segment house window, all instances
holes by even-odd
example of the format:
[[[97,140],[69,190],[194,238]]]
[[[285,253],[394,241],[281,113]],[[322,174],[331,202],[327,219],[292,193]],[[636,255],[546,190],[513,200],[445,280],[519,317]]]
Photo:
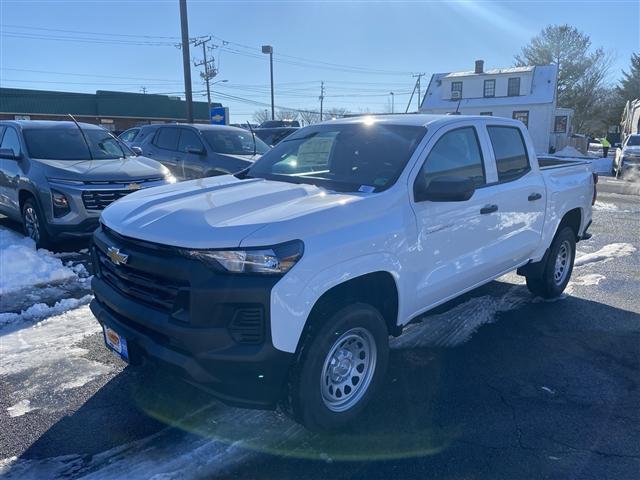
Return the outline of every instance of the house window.
[[[484,97],[494,97],[495,95],[495,86],[496,82],[493,78],[489,80],[485,80],[484,83]]]
[[[554,133],[566,133],[567,131],[567,123],[568,117],[566,116],[555,116],[554,127]]]
[[[483,116],[491,116],[493,115],[492,112],[480,112],[480,115]]]
[[[529,114],[529,111],[514,111],[513,114],[513,119],[521,121],[527,128],[528,126]]]
[[[452,98],[457,99],[462,98],[462,81],[453,81],[451,85],[451,94]]]
[[[519,77],[515,77],[513,78],[509,78],[508,81],[508,90],[507,95],[510,96],[519,96],[520,94],[520,79]]]

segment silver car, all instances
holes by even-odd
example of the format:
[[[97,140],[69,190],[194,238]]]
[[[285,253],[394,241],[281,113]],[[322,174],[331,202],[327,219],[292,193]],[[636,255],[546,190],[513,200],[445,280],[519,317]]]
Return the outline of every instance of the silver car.
[[[26,234],[34,240],[38,246],[47,247],[58,239],[69,237],[90,237],[97,226],[101,211],[112,202],[136,190],[170,183],[176,181],[166,167],[151,159],[135,155],[133,151],[103,128],[95,125],[65,121],[0,121],[0,213],[22,222]]]

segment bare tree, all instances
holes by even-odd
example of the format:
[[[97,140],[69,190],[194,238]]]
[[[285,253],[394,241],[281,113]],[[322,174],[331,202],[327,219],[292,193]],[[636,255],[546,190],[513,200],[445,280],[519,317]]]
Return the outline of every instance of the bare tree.
[[[254,121],[255,121],[259,124],[260,124],[265,121],[270,120],[270,115],[268,110],[264,109],[265,110],[259,110],[254,112],[253,117]]]
[[[320,118],[319,112],[309,111],[300,111],[299,116],[303,123],[306,125],[314,124],[319,122]]]
[[[328,120],[329,119],[337,118],[341,118],[350,113],[348,109],[341,107],[333,107],[335,108],[328,109],[324,114],[324,119]]]
[[[276,118],[279,120],[295,120],[299,117],[299,112],[295,110],[287,109],[280,109],[276,111]]]
[[[602,48],[592,49],[590,37],[574,27],[566,25],[550,25],[544,28],[527,46],[523,47],[521,53],[515,57],[516,64],[520,66],[531,65],[543,65],[554,64],[558,66],[557,92],[558,105],[574,109],[574,126],[576,131],[581,131],[592,118],[598,108],[598,95],[593,94],[603,89],[607,73],[612,60],[605,53]]]

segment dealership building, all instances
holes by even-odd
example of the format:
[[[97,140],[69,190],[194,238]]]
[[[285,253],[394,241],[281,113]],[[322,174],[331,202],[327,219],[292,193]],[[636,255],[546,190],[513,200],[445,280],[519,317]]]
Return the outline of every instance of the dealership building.
[[[51,120],[69,120],[69,113],[79,121],[100,125],[114,132],[119,132],[135,126],[149,124],[173,122],[184,122],[186,118],[186,102],[176,96],[123,92],[106,91],[100,90],[93,94],[7,88],[0,88],[0,119]],[[199,123],[209,123],[209,116],[206,102],[193,102],[194,122]],[[212,107],[221,107],[220,103],[212,103]]]

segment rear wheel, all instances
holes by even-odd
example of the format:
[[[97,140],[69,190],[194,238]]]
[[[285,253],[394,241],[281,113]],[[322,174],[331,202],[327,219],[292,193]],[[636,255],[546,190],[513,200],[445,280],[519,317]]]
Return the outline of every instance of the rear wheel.
[[[46,227],[46,220],[34,198],[28,198],[24,203],[22,207],[22,219],[25,235],[35,241],[37,248],[47,248],[51,246],[52,242],[51,238],[48,233]]]
[[[527,276],[526,279],[527,286],[532,293],[544,298],[555,298],[561,295],[570,280],[575,257],[576,233],[569,227],[563,227],[556,235],[553,241],[542,272],[541,276]]]
[[[311,430],[318,431],[335,431],[345,426],[360,414],[383,380],[388,360],[388,334],[385,320],[377,309],[367,304],[357,303],[339,310],[312,335],[307,338],[302,348],[299,360],[291,372],[285,410],[292,418]]]

